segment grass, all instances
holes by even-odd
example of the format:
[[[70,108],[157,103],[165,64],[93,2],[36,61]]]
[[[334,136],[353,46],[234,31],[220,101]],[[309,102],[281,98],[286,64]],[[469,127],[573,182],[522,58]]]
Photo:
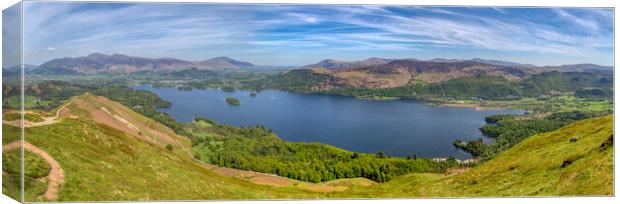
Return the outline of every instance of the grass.
[[[86,117],[77,119],[63,118],[60,122],[45,126],[25,128],[25,137],[27,141],[46,151],[60,163],[65,173],[65,183],[60,187],[59,201],[123,201],[172,200],[283,199],[352,198],[376,198],[493,196],[547,196],[570,195],[613,195],[613,144],[605,145],[613,133],[613,116],[580,121],[555,131],[530,137],[491,160],[464,173],[448,176],[441,174],[416,173],[397,177],[385,183],[375,184],[363,179],[348,179],[327,182],[323,185],[348,185],[348,190],[342,192],[318,193],[304,190],[307,186],[276,187],[259,185],[235,178],[223,176],[205,168],[185,154],[166,150],[164,146],[147,142],[132,135],[102,124]],[[15,167],[15,152],[7,152],[3,168],[3,193],[12,196],[18,195],[18,186],[13,185],[18,171],[8,169]],[[33,178],[41,176],[45,169],[36,156],[26,154],[26,164],[33,169],[26,168],[26,174]],[[29,183],[26,189],[26,201],[37,201],[46,183]],[[18,140],[20,128],[3,124],[3,144]],[[88,115],[87,111],[70,106],[71,114]],[[578,138],[577,142],[568,142],[573,137]],[[112,108],[108,103],[109,110],[123,110]],[[562,167],[567,160],[570,164]],[[150,126],[160,127],[157,123]]]
[[[112,128],[89,121],[78,119],[65,119],[61,122],[46,126],[36,127],[26,129],[26,140],[51,154],[61,165],[65,172],[65,182],[60,188],[59,201],[83,201],[178,200],[225,199],[263,199],[315,197],[319,195],[290,188],[277,188],[257,185],[244,181],[219,175],[201,166],[189,158],[183,157],[168,151],[163,147],[147,143],[134,137]],[[3,128],[14,134],[19,132],[18,128],[3,124]],[[32,189],[26,188],[27,193],[36,194]],[[37,201],[29,199],[25,201]]]
[[[297,198],[317,198],[320,194],[289,187],[278,188],[255,184],[235,178],[223,176],[208,169],[196,162],[181,148],[176,148],[172,151],[167,150],[164,145],[142,139],[98,122],[90,117],[89,109],[78,108],[75,102],[67,106],[72,114],[80,117],[76,119],[63,118],[58,122],[50,125],[26,128],[24,134],[27,141],[47,152],[59,162],[65,173],[65,183],[60,187],[59,201],[90,201],[179,200],[230,199],[274,199]],[[95,106],[104,107],[115,114],[121,115],[138,127],[143,128],[147,125],[158,132],[170,132],[165,126],[120,106],[120,104],[104,100],[98,100],[90,95],[83,95],[77,99]],[[3,124],[3,144],[19,140],[20,128]],[[26,194],[36,195],[42,193],[33,188],[26,188]],[[6,188],[9,194],[17,195],[19,188]],[[181,140],[183,147],[190,148],[189,140]],[[27,201],[38,201],[33,197],[27,197]],[[10,179],[6,179],[4,184],[9,185]]]
[[[47,186],[47,182],[46,177],[50,170],[50,168],[46,162],[31,152],[25,151],[24,158],[24,186],[25,192],[24,196],[27,201],[42,201],[40,197],[46,190]],[[14,199],[19,199],[20,181],[21,163],[20,165],[21,157],[21,152],[17,149],[12,151],[3,153],[2,158],[3,162],[2,169],[6,174],[3,173],[3,181],[6,180],[3,184],[3,193]]]
[[[44,121],[43,117],[41,114],[34,112],[24,113],[24,120],[32,122],[40,122]],[[18,112],[10,112],[2,114],[4,115],[2,119],[6,121],[12,121],[21,120],[21,114]]]
[[[517,100],[509,100],[505,101],[493,100],[484,101],[468,100],[449,100],[441,98],[429,99],[430,101],[434,101],[451,105],[474,106],[497,108],[508,108],[549,112],[566,112],[578,110],[583,111],[597,112],[604,111],[609,111],[613,110],[613,101],[607,100],[600,100],[584,99],[571,96],[557,96],[542,100],[534,98],[524,98]]]
[[[37,103],[37,99],[35,96],[27,95],[26,95],[24,99],[24,108],[27,109],[44,106],[46,106],[52,103],[52,101],[46,100],[42,100]],[[3,106],[6,108],[15,109],[19,109],[21,105],[20,97],[18,96],[11,96],[4,99],[3,100]]]
[[[413,174],[394,179],[384,184],[373,188],[357,189],[358,193],[370,195],[376,194],[387,197],[456,197],[481,196],[485,197],[506,196],[551,196],[574,195],[613,195],[613,145],[603,145],[613,134],[613,116],[606,117],[584,120],[552,132],[532,136],[504,152],[497,157],[464,173],[453,176],[446,176],[434,174]],[[564,161],[571,161],[570,165],[562,167]],[[573,137],[578,138],[578,142],[568,142]]]

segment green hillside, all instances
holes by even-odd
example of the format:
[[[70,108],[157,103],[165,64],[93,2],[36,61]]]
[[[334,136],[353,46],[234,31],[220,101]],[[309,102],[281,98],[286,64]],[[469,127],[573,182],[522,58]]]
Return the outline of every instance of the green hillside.
[[[577,122],[555,131],[536,135],[529,138],[509,149],[490,161],[463,173],[452,176],[446,176],[434,174],[412,174],[394,179],[384,184],[371,189],[356,189],[352,192],[370,195],[379,195],[383,197],[456,197],[482,196],[486,197],[501,196],[547,196],[570,195],[613,195],[613,152],[613,115],[604,117],[585,120]],[[569,142],[572,137],[577,138],[577,142]]]
[[[473,196],[541,196],[564,195],[611,195],[613,191],[613,137],[613,116],[583,120],[549,133],[539,134],[528,138],[487,162],[464,172],[449,175],[439,174],[412,174],[396,177],[385,183],[374,184],[362,179],[338,180],[316,184],[275,177],[258,177],[250,172],[215,167],[199,163],[183,151],[189,144],[183,140],[175,144],[172,151],[165,147],[177,138],[171,130],[155,121],[139,115],[128,108],[104,98],[86,94],[75,99],[63,110],[58,111],[60,116],[57,122],[25,128],[25,140],[50,154],[60,165],[64,171],[64,183],[59,186],[58,201],[197,200],[247,199],[278,199],[343,198]],[[14,196],[18,187],[7,181],[15,179],[14,162],[5,162],[3,168],[3,193]],[[26,165],[26,172],[32,172],[32,178],[39,178],[46,169],[41,166],[41,161],[29,155]],[[26,189],[27,201],[40,201],[44,183],[33,182],[26,185],[35,187]],[[3,123],[3,145],[15,141],[19,136],[19,128]],[[282,185],[260,185],[273,178]],[[568,141],[573,137],[578,138],[576,142]],[[30,171],[28,166],[36,168]]]
[[[58,194],[58,201],[179,200],[232,199],[266,199],[313,198],[321,195],[296,188],[282,187],[278,188],[266,185],[259,185],[240,179],[221,175],[209,169],[213,167],[198,163],[181,150],[187,143],[183,141],[174,145],[175,150],[171,151],[161,144],[162,139],[148,139],[149,135],[174,132],[162,125],[130,111],[125,107],[116,107],[120,104],[87,94],[79,97],[61,111],[58,122],[40,126],[25,128],[26,141],[49,153],[60,165],[64,171],[65,177]],[[18,182],[10,182],[19,177],[19,163],[14,161],[19,155],[14,154],[16,150],[5,152],[3,171],[3,193],[17,197],[19,188]],[[119,116],[125,116],[121,120],[141,130],[137,135],[129,131],[122,131],[100,121],[108,121]],[[40,183],[26,183],[26,201],[44,201],[40,194],[43,188]],[[11,125],[3,124],[3,146],[19,139],[19,128]],[[25,166],[27,173],[32,167],[40,170],[40,161],[34,156],[28,155]],[[88,110],[92,106],[112,112],[114,117],[105,117],[97,110]],[[42,176],[33,173],[32,179]],[[145,138],[136,136],[142,134]],[[174,138],[177,135],[168,135]]]

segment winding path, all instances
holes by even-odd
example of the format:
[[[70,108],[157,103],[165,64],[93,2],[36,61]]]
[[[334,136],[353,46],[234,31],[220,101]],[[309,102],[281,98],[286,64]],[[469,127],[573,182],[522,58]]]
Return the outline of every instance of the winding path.
[[[59,188],[62,183],[64,183],[64,179],[65,177],[64,172],[59,163],[49,154],[43,150],[23,140],[24,149],[29,151],[35,154],[46,161],[50,167],[50,171],[47,177],[48,179],[48,183],[47,188],[43,196],[46,200],[57,200]],[[59,116],[60,118],[60,113],[63,109],[74,101],[76,97],[73,97],[70,101],[66,103],[57,109],[54,116],[48,117],[44,117],[44,121],[40,122],[34,122],[23,120],[23,126],[24,128],[29,127],[43,126],[52,124],[58,121]],[[2,146],[2,151],[4,152],[13,150],[21,148],[22,140],[9,143]],[[6,121],[2,120],[3,124],[15,126],[21,126],[22,124],[20,124],[21,120],[11,121]]]
[[[57,200],[58,196],[59,187],[64,181],[65,176],[63,170],[60,165],[51,155],[35,146],[23,140],[24,149],[29,151],[37,155],[48,163],[51,169],[47,177],[48,179],[48,183],[47,188],[43,196],[47,200]],[[19,149],[22,141],[17,141],[3,145],[2,150],[4,152]]]
[[[301,182],[293,179],[282,177],[276,175],[221,167],[207,163],[193,157],[191,150],[186,147],[177,139],[176,142],[183,152],[186,152],[189,158],[203,167],[223,176],[239,178],[256,184],[280,187],[285,186],[293,186],[297,184],[302,184],[307,190],[319,192],[324,192],[341,191],[347,189],[347,187],[331,186]],[[24,148],[29,151],[34,153],[45,160],[50,165],[51,170],[48,176],[48,184],[47,189],[43,196],[47,200],[57,200],[59,188],[64,181],[64,172],[60,165],[51,155],[28,142],[24,141]],[[57,109],[54,116],[44,117],[44,121],[38,122],[33,122],[24,120],[23,128],[51,125],[59,121],[61,111],[76,100],[75,96],[72,99]],[[16,141],[3,146],[3,152],[17,149],[21,146],[20,141]],[[20,127],[22,125],[20,120],[12,121],[3,121],[4,124]],[[122,119],[108,111],[104,108],[103,111],[113,116],[117,120]],[[127,121],[123,119],[121,122],[127,125]],[[175,137],[182,137],[177,135]],[[135,126],[129,123],[131,126]]]
[[[59,116],[60,118],[60,113],[62,109],[63,109],[74,101],[76,97],[72,97],[70,101],[59,107],[56,111],[54,116],[48,117],[43,117],[44,121],[38,122],[33,122],[25,120],[23,122],[23,126],[26,127],[34,127],[48,125],[52,124],[58,121]],[[21,120],[10,121],[6,121],[2,120],[3,124],[11,125],[20,127],[22,124],[20,124]]]

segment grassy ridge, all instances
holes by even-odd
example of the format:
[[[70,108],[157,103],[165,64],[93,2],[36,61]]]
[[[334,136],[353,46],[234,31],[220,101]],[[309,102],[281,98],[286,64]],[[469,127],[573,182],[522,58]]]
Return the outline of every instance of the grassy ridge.
[[[275,187],[259,185],[238,179],[220,175],[195,162],[187,155],[169,151],[160,145],[152,144],[129,134],[86,118],[63,118],[60,122],[45,126],[27,128],[25,133],[27,141],[46,151],[60,163],[65,172],[65,183],[60,187],[59,201],[150,200],[234,199],[284,199],[323,198],[327,197],[342,198],[471,196],[538,196],[561,195],[609,195],[613,193],[613,145],[612,141],[613,127],[613,116],[606,116],[577,122],[555,131],[536,135],[528,138],[489,161],[464,173],[452,176],[440,174],[417,173],[396,177],[385,183],[369,186],[354,180],[336,181],[332,183],[349,182],[350,188],[344,192],[318,193],[303,190],[303,186]],[[19,128],[3,124],[3,144],[17,140],[19,136]],[[40,188],[26,188],[29,201],[35,201]],[[26,161],[27,166],[38,167],[35,157]],[[203,132],[205,137],[214,136],[212,132]],[[568,142],[573,137],[578,138],[577,142]],[[207,127],[213,124],[202,123]],[[9,191],[16,188],[3,188]],[[33,174],[35,178],[41,175]]]
[[[63,119],[63,121],[52,125],[29,128],[25,130],[26,140],[51,154],[61,165],[65,172],[65,182],[60,188],[59,201],[160,200],[231,199],[263,199],[316,197],[311,193],[289,188],[276,188],[258,185],[232,178],[222,176],[207,169],[190,159],[171,152],[162,147],[154,145],[110,127],[81,119]],[[6,133],[19,134],[19,129],[12,126],[2,125]],[[35,194],[30,187],[27,193]]]
[[[439,197],[492,196],[547,196],[570,195],[613,195],[613,189],[613,133],[613,116],[606,116],[577,122],[555,131],[532,136],[504,152],[495,158],[464,173],[453,176],[445,176],[434,174],[413,174],[397,178],[371,189],[358,188],[352,192],[369,195],[379,195],[383,197]],[[578,138],[577,142],[569,142],[572,137]]]
[[[572,112],[557,112],[545,116],[535,115],[495,115],[484,118],[490,124],[487,124],[479,129],[486,136],[495,138],[495,142],[490,144],[483,144],[482,139],[471,141],[463,141],[457,140],[452,144],[484,160],[488,160],[503,151],[520,142],[527,137],[540,133],[549,132],[558,129],[576,121],[596,117],[607,115],[612,113],[611,111],[591,112],[574,111]]]

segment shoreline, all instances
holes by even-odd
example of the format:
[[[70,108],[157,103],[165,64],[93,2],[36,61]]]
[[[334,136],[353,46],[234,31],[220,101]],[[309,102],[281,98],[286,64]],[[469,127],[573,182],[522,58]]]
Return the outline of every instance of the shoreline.
[[[464,102],[458,103],[437,99],[423,99],[404,97],[393,97],[389,96],[381,97],[369,97],[350,95],[337,94],[326,92],[317,92],[313,91],[305,92],[299,92],[281,89],[268,88],[268,89],[259,90],[245,89],[236,89],[235,91],[259,92],[266,90],[281,91],[299,94],[310,95],[319,95],[330,96],[347,97],[352,98],[357,100],[370,101],[395,101],[397,100],[414,101],[420,102],[427,106],[436,107],[461,108],[471,108],[477,111],[494,110],[504,110],[511,109],[529,111],[526,109],[520,109],[498,105],[494,105]],[[147,85],[151,88],[173,88],[177,86],[169,87],[154,87],[153,84],[147,83],[139,83],[138,87],[139,86]],[[222,91],[221,88],[209,87],[205,88],[192,87],[199,90],[204,89],[213,89]],[[136,86],[130,86],[130,88],[136,88]],[[494,102],[492,99],[490,102]]]
[[[478,111],[493,110],[500,110],[513,109],[515,108],[497,106],[487,105],[478,104],[472,103],[454,103],[446,102],[432,101],[424,104],[426,104],[426,105],[439,107],[460,108],[472,108]]]
[[[297,94],[342,97],[348,98],[356,100],[367,101],[398,101],[398,100],[415,102],[428,107],[462,108],[471,109],[478,111],[505,110],[519,110],[528,111],[524,109],[517,109],[509,107],[504,106],[500,106],[486,105],[474,102],[461,101],[461,103],[455,102],[456,101],[450,102],[445,100],[435,99],[420,99],[414,98],[392,97],[360,97],[349,95],[334,94],[323,92],[297,92],[279,89],[264,89],[263,91],[279,91]],[[467,158],[462,158],[462,160],[466,160],[475,159],[474,155],[466,151]],[[256,90],[244,89],[236,89],[235,91],[253,92]],[[224,91],[218,88],[206,88],[205,90],[209,89],[216,90],[224,92]],[[156,88],[149,84],[141,84],[143,85],[150,86],[150,88]],[[188,121],[178,121],[184,123],[193,121],[194,120]],[[429,159],[433,159],[435,157],[424,157]],[[357,152],[358,153],[363,153],[372,154],[367,152]],[[347,149],[342,149],[348,151],[355,152]],[[169,88],[167,87],[156,87],[159,88]],[[320,142],[323,144],[332,145],[330,144]],[[281,135],[277,137],[282,138]],[[231,125],[237,127],[239,126]],[[457,149],[464,150],[459,148]],[[135,88],[135,86],[131,88]]]

